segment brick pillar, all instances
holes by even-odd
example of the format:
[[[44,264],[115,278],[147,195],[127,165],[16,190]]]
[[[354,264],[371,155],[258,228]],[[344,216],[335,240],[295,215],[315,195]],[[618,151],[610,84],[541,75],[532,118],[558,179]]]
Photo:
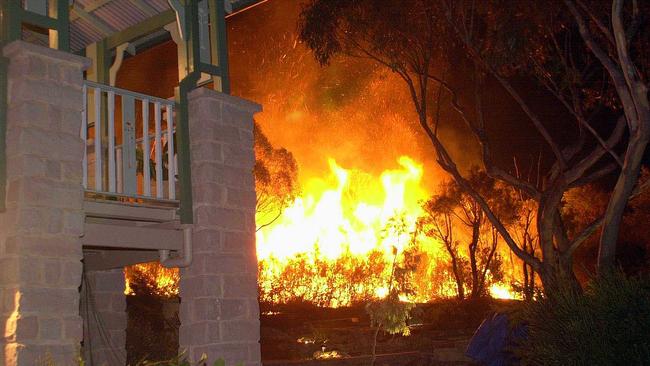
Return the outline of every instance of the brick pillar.
[[[71,365],[78,354],[82,333],[82,321],[79,315],[79,291],[82,269],[82,246],[80,238],[84,224],[82,174],[83,141],[79,137],[82,102],[82,71],[90,64],[86,58],[18,41],[5,46],[1,51],[9,59],[8,74],[8,96],[6,152],[7,162],[7,210],[0,214],[0,291],[1,305],[0,326],[4,333],[1,343],[0,365],[13,366],[29,366],[45,364],[50,360],[59,365]]]
[[[260,106],[251,102],[201,87],[189,95],[189,118],[194,220],[193,250],[194,260],[190,267],[181,270],[180,289],[181,304],[179,313],[181,321],[179,340],[181,350],[186,350],[191,360],[197,360],[205,352],[210,362],[223,357],[229,366],[240,362],[246,365],[260,365],[260,330],[257,285],[257,263],[255,247],[255,196],[253,170],[254,164],[253,137],[253,114],[261,110]]]
[[[82,286],[81,312],[84,322],[83,354],[88,365],[114,366],[124,366],[126,362],[126,334],[127,322],[124,269],[115,269],[114,270],[96,271],[87,272],[85,280]]]

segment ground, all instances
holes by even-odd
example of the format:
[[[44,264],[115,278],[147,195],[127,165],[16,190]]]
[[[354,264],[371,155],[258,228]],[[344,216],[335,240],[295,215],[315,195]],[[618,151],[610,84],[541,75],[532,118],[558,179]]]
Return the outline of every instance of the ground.
[[[371,352],[374,329],[370,327],[368,316],[363,305],[339,308],[319,308],[309,304],[295,303],[286,305],[261,304],[261,337],[262,357],[265,365],[309,365],[313,364],[352,365],[368,364]],[[468,340],[484,318],[504,302],[492,300],[466,301],[461,303],[451,300],[445,300],[434,303],[418,305],[413,312],[411,335],[406,337],[379,332],[376,354],[383,355],[376,364],[405,365],[467,365],[467,361],[461,357]],[[154,297],[128,296],[129,324],[127,346],[131,362],[154,355],[159,359],[172,357],[177,346],[177,299],[164,300]],[[347,361],[333,360],[327,362],[315,362],[317,358],[325,358],[336,354]]]

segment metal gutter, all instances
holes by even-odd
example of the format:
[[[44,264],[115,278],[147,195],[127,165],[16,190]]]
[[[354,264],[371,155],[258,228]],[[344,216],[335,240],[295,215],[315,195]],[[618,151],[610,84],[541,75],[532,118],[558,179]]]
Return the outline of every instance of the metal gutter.
[[[226,15],[226,18],[233,16],[257,6],[267,2],[269,0],[240,0],[242,1],[237,1],[233,6],[232,11],[231,13]]]
[[[183,230],[183,245],[182,254],[177,257],[170,257],[170,250],[159,250],[159,256],[160,262],[164,267],[169,268],[177,267],[180,268],[188,267],[192,263],[193,259],[192,225],[184,225]]]

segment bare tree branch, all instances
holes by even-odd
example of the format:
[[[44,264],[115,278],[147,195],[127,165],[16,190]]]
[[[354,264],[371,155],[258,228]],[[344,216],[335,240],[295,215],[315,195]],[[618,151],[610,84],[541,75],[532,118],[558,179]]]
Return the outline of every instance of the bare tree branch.
[[[626,77],[623,72],[614,60],[601,48],[593,37],[585,20],[571,0],[563,0],[576,21],[580,33],[586,45],[599,60],[609,74],[620,98],[627,117],[627,122],[633,132],[633,127],[637,118],[633,105],[634,101],[626,82]]]
[[[601,225],[605,219],[605,215],[603,215],[595,220],[584,228],[573,240],[567,251],[563,255],[567,258],[571,256],[576,249],[598,229]],[[630,196],[628,200],[629,201],[637,197],[643,193],[650,188],[650,179],[646,181],[636,186],[636,187]]]
[[[467,126],[474,134],[477,138],[482,148],[482,158],[484,166],[489,175],[496,179],[498,179],[510,184],[520,189],[533,198],[538,198],[540,194],[539,190],[535,186],[524,180],[516,177],[510,174],[492,163],[489,145],[486,132],[483,127],[483,122],[478,123],[480,127],[475,126],[470,119],[464,109],[460,104],[455,89],[442,79],[428,73],[427,76],[438,83],[448,91],[451,96],[450,103],[452,107],[458,114]]]
[[[593,151],[579,162],[570,170],[566,172],[566,177],[570,185],[580,178],[593,166],[600,160],[607,150],[611,150],[619,143],[623,136],[625,131],[625,116],[621,116],[617,119],[617,123],[613,131],[608,139],[605,143],[605,148],[599,145],[595,147]]]
[[[603,23],[598,18],[582,0],[576,0],[576,2],[581,9],[586,13],[587,13],[590,18],[603,34],[608,41],[612,46],[615,46],[615,41],[613,36],[608,27]]]

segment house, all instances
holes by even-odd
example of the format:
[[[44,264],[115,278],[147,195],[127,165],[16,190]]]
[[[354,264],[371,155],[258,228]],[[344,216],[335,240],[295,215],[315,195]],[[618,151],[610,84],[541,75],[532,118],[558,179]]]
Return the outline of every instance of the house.
[[[262,108],[255,103],[229,95],[225,17],[253,5],[259,1],[243,0],[3,0],[0,6],[0,323],[4,330],[0,366],[34,366],[52,361],[57,365],[71,365],[81,353],[89,365],[124,365],[126,321],[123,266],[156,260],[169,267],[181,267],[179,345],[193,361],[206,354],[211,362],[222,357],[230,364],[260,365],[260,358],[254,211],[255,203],[253,171],[253,115]],[[115,87],[116,77],[125,58],[133,58],[161,37],[171,37],[177,45],[178,83],[172,95],[151,95]],[[159,77],[154,66],[145,76],[154,81]]]

